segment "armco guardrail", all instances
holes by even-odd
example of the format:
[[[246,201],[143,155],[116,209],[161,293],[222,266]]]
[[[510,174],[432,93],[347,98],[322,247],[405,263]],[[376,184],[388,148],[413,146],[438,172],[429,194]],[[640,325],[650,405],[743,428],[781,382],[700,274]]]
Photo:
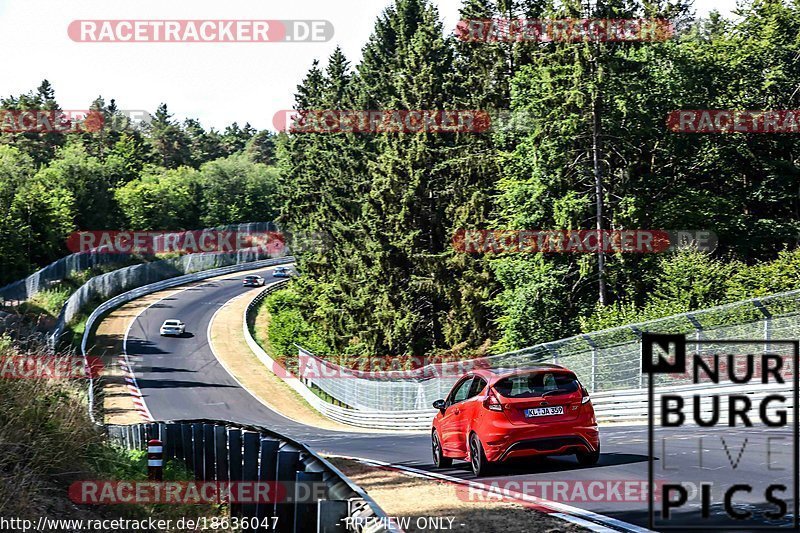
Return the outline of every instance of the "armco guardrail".
[[[50,344],[53,349],[57,346],[66,328],[80,312],[98,300],[103,300],[133,288],[192,273],[273,258],[277,255],[259,248],[249,248],[230,253],[200,253],[134,265],[122,268],[91,278],[79,288],[67,299],[60,312],[56,325],[51,334]]]
[[[61,258],[42,268],[23,279],[0,287],[0,300],[15,302],[24,301],[34,296],[39,292],[50,287],[52,283],[60,281],[75,273],[94,267],[108,265],[117,265],[129,262],[130,254],[109,253],[103,250],[104,245],[93,251],[74,253]],[[276,231],[276,225],[271,222],[252,222],[218,227],[212,229],[220,231],[233,231],[241,233]],[[174,231],[164,235],[179,235],[184,232]]]
[[[388,528],[389,522],[384,512],[366,493],[326,460],[304,445],[261,426],[244,425],[218,420],[189,420],[146,423],[126,426],[112,425],[106,427],[109,437],[124,447],[146,451],[148,439],[159,439],[163,446],[163,459],[183,462],[197,481],[231,482],[248,481],[278,485],[286,490],[287,502],[231,503],[230,514],[244,519],[250,527],[242,531],[271,531],[279,533],[332,533],[350,531],[377,533],[397,530]],[[265,527],[252,527],[253,522]],[[274,517],[277,521],[265,520]]]
[[[96,322],[102,315],[119,306],[142,296],[195,281],[198,281],[225,274],[283,264],[294,263],[294,256],[268,259],[208,270],[171,278],[158,282],[139,287],[118,295],[106,301],[95,309],[88,317],[81,343],[81,352],[86,362],[88,340]],[[94,380],[89,378],[89,415],[93,422],[95,421],[94,412]]]
[[[642,390],[646,383],[641,364],[640,341],[642,332],[686,334],[689,348],[701,354],[714,349],[714,345],[693,345],[691,341],[738,340],[759,340],[764,350],[776,339],[796,339],[800,330],[800,291],[793,291],[698,311],[576,336],[535,346],[521,350],[459,363],[465,368],[485,366],[490,368],[523,367],[539,363],[561,364],[573,370],[592,393],[600,399],[605,392]],[[398,378],[387,372],[357,373],[317,357],[302,348],[301,353],[307,361],[313,361],[319,370],[309,383],[339,401],[355,408],[366,408],[384,411],[404,411],[425,409],[434,401],[445,396],[460,375],[455,372],[437,373],[438,364],[418,369],[419,379],[410,379],[408,375]]]
[[[314,393],[305,381],[295,376],[279,363],[270,357],[253,338],[250,329],[253,317],[253,312],[267,295],[283,287],[288,280],[269,285],[252,300],[245,310],[243,318],[243,333],[246,341],[251,350],[264,365],[278,376],[319,412],[328,418],[341,423],[349,425],[387,431],[408,430],[428,430],[436,411],[431,409],[400,411],[384,411],[365,409],[353,409],[332,404],[324,400]]]
[[[729,340],[733,339],[758,341],[747,349],[756,352],[776,351],[778,339],[795,339],[800,329],[800,290],[776,295],[575,337],[510,353],[459,363],[465,372],[471,367],[523,367],[538,363],[559,363],[571,368],[592,391],[592,402],[600,422],[644,420],[647,415],[646,377],[641,372],[640,336],[642,331],[665,333],[686,333],[684,321],[694,326],[693,336],[687,336],[688,347],[700,355],[715,353],[722,345],[709,343],[693,345],[694,341]],[[435,413],[430,407],[434,400],[445,397],[459,376],[459,372],[441,372],[443,365],[431,365],[412,372],[356,372],[328,362],[299,347],[299,353],[306,362],[311,361],[314,370],[297,377],[290,374],[268,356],[252,338],[248,327],[249,315],[261,299],[276,287],[270,287],[251,303],[245,314],[245,336],[251,349],[264,364],[275,371],[316,409],[329,418],[347,424],[384,430],[427,430]],[[656,382],[688,397],[700,390],[707,392],[709,387],[687,385],[685,381],[664,375]],[[762,388],[753,385],[725,390],[758,398],[764,393]],[[326,402],[315,393],[315,389],[349,407],[345,408]],[[575,347],[579,341],[589,346],[588,350],[567,351],[564,346]],[[616,343],[628,334],[635,339]],[[603,339],[613,341],[602,347],[598,342]],[[763,319],[748,321],[757,312]],[[704,323],[719,325],[702,329]],[[773,392],[786,394],[788,390],[779,389]]]

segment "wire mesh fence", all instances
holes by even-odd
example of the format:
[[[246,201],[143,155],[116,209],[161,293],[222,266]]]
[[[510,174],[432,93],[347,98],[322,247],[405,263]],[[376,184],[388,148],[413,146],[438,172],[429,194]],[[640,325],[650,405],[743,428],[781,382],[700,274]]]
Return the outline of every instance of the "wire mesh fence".
[[[105,300],[129,290],[179,276],[235,265],[239,265],[274,257],[286,256],[286,248],[276,251],[259,247],[241,249],[231,253],[198,253],[167,259],[138,264],[118,269],[93,277],[71,294],[61,310],[50,338],[51,347],[57,345],[68,325],[72,324],[83,311]],[[274,223],[249,223],[226,227],[242,232],[274,231]]]
[[[101,247],[92,251],[73,253],[55,261],[21,280],[11,283],[0,288],[0,300],[11,302],[19,302],[27,300],[56,283],[76,274],[92,268],[129,264],[132,255],[123,253],[112,253]],[[214,230],[242,233],[246,234],[263,232],[276,231],[276,225],[271,222],[253,222],[219,227]],[[168,240],[171,236],[180,235],[184,232],[172,232],[156,238],[157,243]]]
[[[581,382],[592,392],[639,389],[647,385],[642,371],[641,340],[642,332],[684,334],[687,340],[687,351],[708,355],[721,349],[713,344],[692,344],[701,340],[758,340],[746,349],[753,351],[785,351],[776,341],[783,339],[797,339],[800,332],[800,290],[798,290],[658,319],[575,336],[489,357],[462,362],[458,366],[430,365],[405,375],[395,372],[357,372],[323,360],[303,348],[299,348],[299,359],[306,366],[299,371],[304,380],[350,407],[367,410],[403,411],[429,409],[434,401],[445,397],[460,376],[472,367],[500,368],[523,368],[538,364],[553,363],[565,366],[576,373]],[[689,381],[689,377],[663,375],[658,380],[670,380],[677,384]]]

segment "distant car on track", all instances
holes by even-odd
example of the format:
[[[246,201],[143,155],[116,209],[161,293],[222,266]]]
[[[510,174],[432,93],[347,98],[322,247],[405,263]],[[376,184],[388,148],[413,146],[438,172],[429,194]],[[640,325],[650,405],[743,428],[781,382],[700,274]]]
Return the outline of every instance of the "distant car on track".
[[[454,459],[470,461],[475,476],[485,475],[494,464],[520,457],[575,454],[579,463],[584,466],[596,465],[600,456],[599,433],[595,415],[588,392],[569,369],[556,365],[541,365],[524,369],[496,370],[479,369],[464,375],[454,386],[446,399],[434,402],[433,406],[440,411],[434,418],[431,434],[434,465],[438,467],[449,467]]]
[[[285,267],[277,267],[273,272],[273,277],[280,278],[286,278],[290,277],[291,273],[289,269]]]
[[[168,336],[172,335],[177,336],[183,335],[185,332],[185,324],[177,319],[169,319],[165,320],[160,329],[160,336]]]
[[[254,286],[252,287],[262,286],[265,284],[265,280],[263,277],[256,275],[249,275],[244,277],[243,282],[243,286]]]

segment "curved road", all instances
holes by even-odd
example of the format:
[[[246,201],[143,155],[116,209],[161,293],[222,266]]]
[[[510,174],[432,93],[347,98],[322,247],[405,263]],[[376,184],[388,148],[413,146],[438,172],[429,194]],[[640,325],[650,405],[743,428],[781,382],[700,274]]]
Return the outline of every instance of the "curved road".
[[[134,364],[139,387],[155,420],[209,418],[265,425],[311,446],[320,452],[359,457],[432,472],[429,436],[425,434],[370,434],[329,431],[294,422],[269,409],[240,387],[219,363],[209,347],[207,329],[212,316],[227,301],[249,290],[261,290],[241,286],[242,275],[229,279],[211,281],[185,289],[150,306],[135,319],[126,336],[126,350]],[[493,477],[481,478],[482,483],[497,485],[512,482],[521,484],[515,489],[524,492],[523,482],[567,481],[572,482],[606,481],[610,482],[647,481],[647,426],[610,426],[601,427],[602,456],[598,466],[581,469],[572,457],[554,458],[528,464],[524,463],[504,466],[498,469]],[[647,502],[634,497],[632,501],[564,501],[564,503],[646,528],[648,523]],[[668,448],[662,449],[672,466],[681,465],[681,481],[689,479],[684,473],[697,462],[698,453],[694,429],[689,436],[685,430],[669,433]],[[709,437],[702,476],[718,475],[720,484],[732,483],[727,459],[713,438]],[[762,454],[751,459],[745,454],[736,471],[737,479],[771,481],[782,477],[766,468]],[[159,326],[167,318],[180,318],[187,324],[187,334],[181,338],[159,337]],[[467,463],[456,462],[452,468],[436,471],[462,479],[474,479]],[[736,455],[741,446],[742,439],[730,438],[728,444]],[[272,282],[271,268],[258,272]],[[756,507],[762,498],[754,497],[750,508]],[[712,513],[720,513],[721,506],[712,506]]]

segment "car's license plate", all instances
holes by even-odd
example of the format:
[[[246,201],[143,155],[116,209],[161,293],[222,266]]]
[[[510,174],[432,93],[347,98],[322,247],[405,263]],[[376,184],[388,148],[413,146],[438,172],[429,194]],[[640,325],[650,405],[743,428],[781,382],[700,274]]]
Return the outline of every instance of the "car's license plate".
[[[526,409],[525,413],[526,417],[548,416],[553,415],[559,415],[564,413],[563,406],[554,406],[552,407],[544,407],[538,408]]]

